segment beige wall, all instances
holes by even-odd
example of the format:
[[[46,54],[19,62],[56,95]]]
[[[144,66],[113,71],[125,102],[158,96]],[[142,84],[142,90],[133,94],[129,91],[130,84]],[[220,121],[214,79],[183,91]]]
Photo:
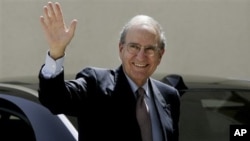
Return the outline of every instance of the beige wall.
[[[242,79],[250,79],[250,46],[250,0],[58,0],[63,7],[65,17],[68,24],[72,18],[78,19],[77,31],[73,40],[68,48],[65,63],[65,72],[69,74],[74,74],[86,66],[109,67],[114,68],[120,64],[118,53],[118,40],[121,27],[133,16],[137,14],[146,14],[152,16],[160,22],[167,33],[168,43],[162,62],[156,73],[171,73],[192,74],[212,76],[230,77],[234,77]],[[42,7],[48,2],[44,0],[0,0],[0,8],[0,79],[10,78],[8,77],[17,78],[23,76],[37,76],[40,67],[44,61],[46,51],[48,48],[39,21],[39,17],[42,13]]]
[[[3,66],[2,68],[3,64],[3,57],[2,53],[3,55],[2,51],[3,53],[2,47],[3,49],[2,45],[3,47],[2,38],[2,20],[1,16],[2,18],[1,14],[2,16],[1,12],[2,13],[1,9],[2,11],[2,1],[0,1],[0,17],[1,15],[0,19],[0,75],[1,77],[3,70]]]

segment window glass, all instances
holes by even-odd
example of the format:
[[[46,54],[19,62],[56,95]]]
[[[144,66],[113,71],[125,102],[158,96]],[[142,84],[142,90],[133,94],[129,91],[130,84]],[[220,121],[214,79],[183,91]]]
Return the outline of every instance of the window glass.
[[[181,98],[181,105],[180,128],[180,141],[192,140],[193,141],[229,141],[229,129],[231,124],[250,124],[250,109],[249,105],[250,97],[249,98],[250,92],[248,91],[235,91],[215,90],[211,91],[200,90],[196,91],[190,91],[185,93]]]
[[[31,126],[28,120],[24,115],[21,110],[20,110],[12,104],[7,101],[0,99],[0,140],[3,141],[13,141],[17,140],[26,141],[35,141],[35,136]]]

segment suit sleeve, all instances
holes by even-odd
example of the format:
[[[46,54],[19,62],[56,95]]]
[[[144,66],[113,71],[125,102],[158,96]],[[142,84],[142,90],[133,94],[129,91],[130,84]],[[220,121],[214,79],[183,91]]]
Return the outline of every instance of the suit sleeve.
[[[81,105],[88,97],[88,85],[92,85],[91,86],[95,85],[94,73],[91,69],[87,68],[79,73],[77,78],[73,80],[64,80],[64,71],[63,71],[55,77],[48,79],[46,77],[45,79],[40,70],[39,77],[39,87],[38,91],[39,97],[40,102],[49,109],[52,113],[56,114],[60,114],[62,113],[74,116],[78,114],[79,114],[79,110],[82,105]]]

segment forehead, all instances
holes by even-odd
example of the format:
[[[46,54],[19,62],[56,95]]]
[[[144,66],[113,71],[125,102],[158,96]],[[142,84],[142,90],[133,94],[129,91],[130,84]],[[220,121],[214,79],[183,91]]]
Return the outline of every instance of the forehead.
[[[139,25],[134,25],[130,27],[127,31],[126,38],[126,42],[144,43],[147,44],[145,43],[152,44],[156,44],[158,42],[159,36],[157,33],[156,29],[152,26],[145,24],[137,24]]]

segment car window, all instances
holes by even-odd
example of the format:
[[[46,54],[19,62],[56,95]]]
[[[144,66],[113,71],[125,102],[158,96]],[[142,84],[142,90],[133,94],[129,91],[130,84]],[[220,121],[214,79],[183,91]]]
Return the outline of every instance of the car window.
[[[229,141],[229,131],[230,125],[235,124],[250,124],[250,98],[249,100],[250,91],[240,91],[234,90],[236,91],[218,90],[198,90],[192,91],[190,90],[184,94],[181,98],[181,105],[180,128],[180,141],[185,141],[189,140],[196,141]]]
[[[30,100],[39,104],[41,104],[40,101],[39,101],[37,96],[35,96],[28,92],[17,89],[12,88],[8,87],[0,86],[0,92],[9,95],[20,97]],[[78,130],[77,118],[72,116],[67,115],[67,117],[75,128]],[[35,85],[30,86],[31,88],[35,90],[37,89],[37,85],[33,84]],[[16,84],[18,83],[13,83]]]
[[[27,118],[20,109],[13,104],[3,99],[0,99],[0,140],[3,141],[13,141],[17,140],[30,141],[35,141],[35,135],[29,122]]]

